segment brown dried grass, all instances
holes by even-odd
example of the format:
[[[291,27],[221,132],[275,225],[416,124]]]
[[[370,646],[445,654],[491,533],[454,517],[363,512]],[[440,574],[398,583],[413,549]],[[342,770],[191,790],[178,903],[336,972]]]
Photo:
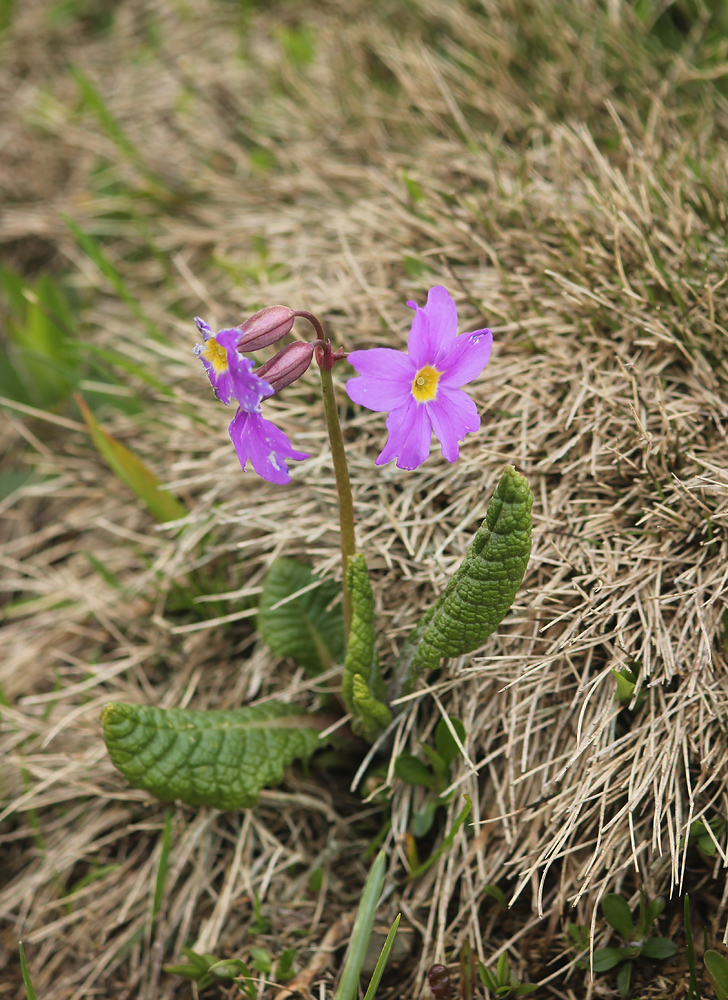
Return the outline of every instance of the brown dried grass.
[[[724,911],[725,836],[712,869],[693,864],[679,841],[692,819],[727,814],[725,771],[728,455],[726,436],[726,100],[692,61],[696,48],[661,56],[625,7],[506,4],[475,9],[438,2],[261,7],[245,17],[223,4],[126,3],[105,32],[80,17],[50,26],[47,6],[34,0],[18,6],[0,68],[4,140],[0,237],[6,262],[65,275],[83,298],[84,335],[150,366],[171,392],[165,397],[128,378],[146,407],[143,419],[110,410],[105,424],[151,463],[191,510],[178,529],[157,526],[95,456],[75,415],[4,408],[3,467],[29,462],[44,479],[3,503],[0,542],[4,607],[0,684],[10,705],[2,710],[1,945],[11,969],[0,995],[17,995],[16,940],[23,937],[38,995],[53,1000],[94,995],[158,998],[189,995],[189,987],[160,971],[184,946],[245,957],[255,892],[273,928],[262,940],[274,955],[296,942],[300,965],[320,958],[327,928],[344,933],[367,868],[361,856],[381,820],[377,805],[346,788],[349,776],[296,773],[239,816],[172,807],[173,846],[162,912],[151,919],[165,808],[127,787],[106,758],[98,726],[101,705],[119,699],[170,706],[227,707],[275,695],[315,708],[321,687],[255,644],[249,604],[273,558],[282,553],[308,558],[325,573],[338,574],[335,492],[313,373],[265,406],[311,460],[295,466],[291,488],[275,488],[240,472],[226,436],[227,416],[209,395],[191,352],[195,312],[220,325],[275,300],[316,312],[345,347],[404,344],[410,315],[403,302],[443,282],[458,299],[462,330],[488,323],[495,334],[494,358],[473,390],[484,424],[451,468],[436,453],[412,475],[372,464],[385,434],[382,416],[342,406],[362,547],[373,573],[385,661],[459,563],[505,462],[526,473],[534,490],[534,550],[518,602],[485,649],[424,680],[399,717],[394,750],[415,752],[444,712],[464,719],[468,759],[458,763],[448,825],[468,793],[477,828],[414,885],[401,887],[409,816],[421,793],[392,780],[391,873],[383,923],[400,908],[421,939],[392,991],[421,991],[427,966],[452,957],[467,938],[488,961],[506,948],[525,977],[558,975],[548,990],[569,997],[592,989],[564,976],[559,920],[594,921],[603,891],[669,891],[700,885],[713,934]],[[72,241],[64,214],[96,235],[166,343],[154,342]],[[226,623],[172,611],[172,588],[194,572],[222,573]],[[94,80],[144,163],[143,171],[79,104],[67,58]],[[633,717],[615,703],[612,669],[636,663],[646,702]],[[287,59],[279,30],[302,23],[314,31],[315,57],[309,66]],[[517,903],[506,924],[490,910],[483,887],[497,881]],[[74,881],[104,865],[116,866],[68,899],[63,895]],[[121,586],[104,581],[85,554],[101,561]],[[306,889],[317,868],[324,869],[320,893]],[[318,974],[328,990],[337,964]]]

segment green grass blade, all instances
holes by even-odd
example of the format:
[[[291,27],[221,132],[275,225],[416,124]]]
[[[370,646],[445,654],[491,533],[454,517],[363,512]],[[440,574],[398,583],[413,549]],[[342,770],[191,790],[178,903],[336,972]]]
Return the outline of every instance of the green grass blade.
[[[94,444],[111,469],[146,505],[152,515],[161,522],[177,520],[186,516],[187,510],[178,500],[169,493],[161,489],[161,483],[149,467],[133,452],[106,432],[98,423],[80,394],[76,394],[75,398],[83,416]]]
[[[367,989],[364,1000],[373,1000],[379,985],[391,951],[393,946],[400,920],[402,914],[397,914],[392,926],[387,936]]]
[[[130,160],[136,164],[141,160],[138,151],[126,135],[114,116],[109,110],[105,101],[91,80],[76,66],[71,63],[70,71],[81,93],[86,104],[95,115],[105,133]]]
[[[152,913],[152,920],[154,920],[159,912],[162,904],[171,848],[172,832],[172,815],[171,810],[167,810],[165,816],[159,864],[155,884]]]
[[[457,818],[452,828],[438,849],[432,853],[428,859],[416,868],[410,871],[408,878],[410,882],[424,874],[440,857],[444,853],[452,847],[456,834],[465,822],[471,811],[472,807],[472,800],[465,794],[466,803]]]
[[[84,232],[70,217],[64,217],[65,223],[75,239],[79,247],[89,258],[108,281],[116,293],[125,303],[134,315],[144,326],[149,336],[153,339],[160,341],[165,340],[154,323],[145,313],[139,304],[136,298],[128,289],[120,273],[105,254],[97,240],[89,234]]]
[[[38,1000],[34,989],[32,983],[25,957],[22,942],[18,943],[22,977],[26,992],[27,1000]]]
[[[386,866],[386,854],[381,850],[373,864],[365,884],[350,941],[349,949],[335,995],[335,1000],[356,1000],[360,975],[375,917],[377,907],[383,886]]]

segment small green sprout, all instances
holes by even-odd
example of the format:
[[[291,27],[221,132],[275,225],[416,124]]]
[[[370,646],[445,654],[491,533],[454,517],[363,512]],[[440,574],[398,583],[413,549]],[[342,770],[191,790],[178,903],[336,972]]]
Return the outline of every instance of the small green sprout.
[[[478,963],[480,979],[484,987],[497,998],[519,997],[527,995],[533,992],[538,988],[538,984],[528,983],[520,983],[510,970],[507,954],[504,952],[500,957],[494,974],[484,966],[482,962]]]
[[[189,948],[183,948],[183,953],[190,963],[186,965],[165,966],[164,971],[170,974],[177,974],[196,982],[199,992],[213,985],[234,982],[244,994],[252,1000],[257,996],[257,989],[250,970],[241,959],[228,959],[220,960],[211,954],[200,954]]]
[[[617,990],[620,996],[628,997],[634,960],[640,957],[656,960],[663,960],[675,954],[677,946],[667,938],[649,936],[654,922],[665,907],[664,900],[658,897],[649,904],[646,895],[641,889],[640,893],[639,914],[636,926],[628,904],[619,894],[606,894],[602,901],[602,910],[606,920],[627,943],[622,947],[596,949],[593,958],[593,972],[602,972],[617,967]]]
[[[628,667],[623,667],[619,670],[612,669],[611,672],[615,678],[617,686],[616,696],[619,703],[624,706],[629,706],[633,699],[634,693],[638,678],[637,672]],[[636,714],[641,708],[645,698],[645,691],[643,687],[638,694],[634,706],[631,711]]]
[[[421,746],[428,759],[428,764],[411,754],[400,755],[395,761],[395,773],[402,780],[409,784],[423,786],[433,793],[412,818],[412,834],[416,837],[424,837],[431,829],[438,809],[448,804],[450,797],[444,797],[443,793],[450,783],[450,766],[460,753],[460,748],[451,731],[448,721],[441,719],[435,730],[435,749],[422,742]],[[465,728],[459,719],[448,720],[462,745],[465,739]]]
[[[702,820],[695,820],[690,825],[688,833],[688,846],[697,848],[700,853],[708,857],[713,857],[716,853],[717,849],[715,841],[725,830],[726,822],[723,817],[716,815],[706,822]],[[684,847],[685,837],[680,837],[680,847]],[[709,828],[713,835],[709,833]]]
[[[252,899],[255,921],[251,928],[252,934],[263,934],[267,933],[271,930],[272,924],[270,919],[262,915],[261,902],[258,893],[255,892]]]

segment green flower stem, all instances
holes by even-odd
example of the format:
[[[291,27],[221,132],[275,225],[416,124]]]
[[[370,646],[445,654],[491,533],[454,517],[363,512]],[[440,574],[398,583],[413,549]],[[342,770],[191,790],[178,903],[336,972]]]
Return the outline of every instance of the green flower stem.
[[[350,633],[352,617],[352,601],[347,582],[347,573],[348,559],[356,553],[353,501],[345,452],[336,402],[331,369],[320,365],[322,395],[336,481],[339,510],[341,545],[343,604],[346,640]]]

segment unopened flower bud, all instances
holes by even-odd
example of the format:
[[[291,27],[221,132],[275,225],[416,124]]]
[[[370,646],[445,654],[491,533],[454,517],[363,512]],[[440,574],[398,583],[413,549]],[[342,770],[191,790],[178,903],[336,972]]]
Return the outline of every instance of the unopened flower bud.
[[[242,332],[242,336],[237,345],[237,349],[242,352],[252,352],[276,343],[290,332],[294,324],[295,314],[289,307],[275,305],[263,309],[253,315],[238,327]]]
[[[276,393],[291,384],[304,374],[310,365],[314,351],[314,345],[301,341],[296,341],[282,349],[270,360],[255,370],[255,374],[264,379],[271,385]]]

